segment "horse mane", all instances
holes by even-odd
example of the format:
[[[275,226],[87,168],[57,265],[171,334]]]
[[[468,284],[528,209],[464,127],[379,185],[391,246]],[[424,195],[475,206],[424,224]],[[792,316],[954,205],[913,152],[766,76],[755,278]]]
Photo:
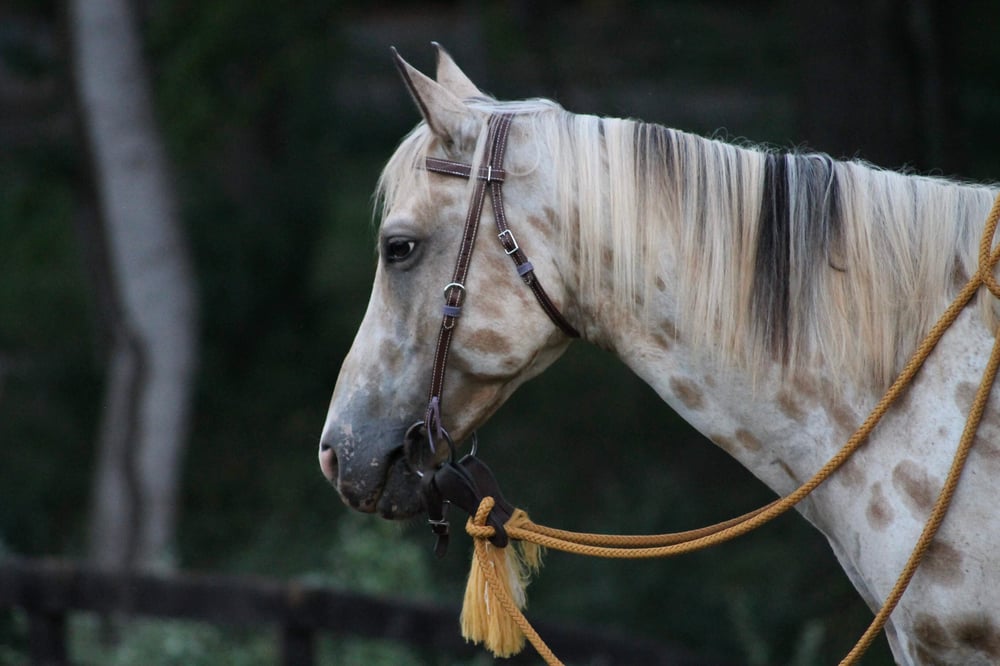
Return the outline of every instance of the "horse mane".
[[[979,235],[997,190],[991,187],[879,169],[860,161],[839,161],[820,153],[782,152],[760,145],[736,145],[638,121],[571,114],[547,99],[513,103],[482,99],[468,103],[483,112],[518,112],[517,123],[530,123],[529,134],[555,165],[559,200],[555,205],[571,255],[579,258],[577,289],[583,297],[610,299],[655,328],[664,324],[653,320],[646,306],[669,266],[676,306],[676,327],[707,339],[706,349],[720,360],[757,372],[777,362],[789,375],[806,366],[869,385],[886,386],[968,276],[975,273]],[[431,135],[422,124],[404,140],[381,177],[379,191],[385,206],[400,187],[426,176],[412,165],[429,150]],[[982,313],[988,325],[996,321],[991,299],[983,299]]]

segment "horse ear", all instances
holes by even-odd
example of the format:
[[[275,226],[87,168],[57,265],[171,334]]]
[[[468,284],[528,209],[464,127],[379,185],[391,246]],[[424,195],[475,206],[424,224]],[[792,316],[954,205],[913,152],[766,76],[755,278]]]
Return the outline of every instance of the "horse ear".
[[[437,82],[423,74],[406,62],[393,47],[392,51],[396,65],[421,114],[433,133],[450,146],[461,146],[474,130],[471,121],[475,121],[475,114],[454,94]]]
[[[444,48],[437,42],[432,42],[437,51],[437,62],[436,81],[442,85],[461,99],[467,99],[479,97],[486,97],[458,66]]]

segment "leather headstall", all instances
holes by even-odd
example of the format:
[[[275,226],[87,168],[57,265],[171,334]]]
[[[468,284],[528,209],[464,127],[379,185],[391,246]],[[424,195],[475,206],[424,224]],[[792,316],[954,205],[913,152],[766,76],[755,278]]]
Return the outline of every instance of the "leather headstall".
[[[503,204],[502,186],[507,176],[503,163],[511,124],[514,116],[510,114],[495,114],[489,117],[485,153],[479,167],[434,157],[426,157],[423,168],[433,173],[476,180],[464,226],[458,255],[451,280],[444,288],[443,316],[435,348],[428,404],[423,420],[412,425],[409,431],[424,430],[432,455],[443,439],[451,448],[451,441],[441,419],[441,406],[448,355],[455,328],[461,315],[466,295],[465,287],[487,191],[490,195],[500,246],[512,260],[518,274],[531,290],[542,309],[554,324],[570,338],[579,337],[579,332],[565,318],[543,288],[530,261],[509,228]],[[440,539],[442,532],[447,535],[447,523],[444,519],[444,505],[452,500],[464,508],[469,502],[465,496],[480,486],[491,486],[486,477],[493,478],[488,469],[472,454],[457,463],[451,461],[438,467],[433,475],[424,475],[425,498],[431,524]],[[407,447],[413,441],[408,432]],[[413,460],[411,452],[407,451],[407,458]],[[475,512],[476,501],[472,506],[471,512]]]

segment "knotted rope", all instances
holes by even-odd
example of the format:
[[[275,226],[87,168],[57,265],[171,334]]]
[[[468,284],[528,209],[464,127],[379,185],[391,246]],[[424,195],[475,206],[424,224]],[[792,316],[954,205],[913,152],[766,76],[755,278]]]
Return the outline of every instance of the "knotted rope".
[[[1000,246],[991,250],[1000,215],[1000,198],[998,194],[988,216],[980,244],[978,268],[919,345],[894,382],[848,441],[818,472],[790,494],[747,514],[696,530],[655,535],[612,535],[571,532],[536,524],[519,509],[505,525],[506,534],[516,542],[583,555],[608,558],[643,558],[666,557],[690,552],[731,540],[767,523],[792,508],[829,477],[860,447],[891,406],[908,386],[945,333],[982,285],[996,298],[1000,300],[1000,284],[992,273],[1000,258]],[[529,623],[522,611],[529,570],[538,570],[541,552],[533,551],[525,562],[524,552],[515,552],[512,558],[506,558],[504,550],[487,543],[496,530],[485,523],[495,500],[486,496],[465,528],[474,540],[475,549],[463,613],[463,634],[467,639],[482,642],[499,657],[519,652],[526,637],[549,665],[562,664]],[[1000,362],[1000,329],[995,333],[994,345],[947,476],[926,523],[902,572],[867,630],[841,662],[841,666],[855,664],[882,629],[906,589],[945,517],[976,435]],[[502,618],[488,603],[494,597],[507,616]],[[483,624],[500,624],[506,628],[486,630]],[[509,571],[515,575],[503,578],[500,573]]]

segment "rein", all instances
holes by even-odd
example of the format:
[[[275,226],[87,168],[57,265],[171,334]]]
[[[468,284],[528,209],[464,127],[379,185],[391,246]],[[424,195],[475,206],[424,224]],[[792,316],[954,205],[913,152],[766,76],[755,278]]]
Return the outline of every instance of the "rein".
[[[978,268],[920,344],[894,382],[848,441],[824,466],[792,493],[739,517],[696,530],[656,535],[613,535],[578,533],[539,525],[504,499],[490,469],[472,453],[455,462],[452,442],[441,421],[441,399],[450,344],[464,301],[466,280],[486,194],[490,190],[499,241],[553,323],[570,337],[579,337],[578,331],[565,319],[543,289],[531,265],[507,225],[500,188],[507,175],[502,166],[512,115],[500,113],[489,118],[486,153],[477,171],[470,165],[427,157],[423,168],[436,173],[476,180],[453,277],[444,290],[443,318],[434,356],[429,402],[424,419],[410,427],[411,432],[424,427],[432,453],[443,437],[449,444],[449,460],[425,475],[418,467],[432,531],[439,537],[435,552],[442,557],[448,541],[447,505],[454,503],[470,515],[465,529],[473,537],[475,549],[461,620],[465,639],[483,643],[499,657],[519,653],[526,637],[548,664],[562,664],[523,615],[524,591],[530,573],[538,569],[542,547],[607,558],[645,558],[673,556],[712,546],[752,531],[791,509],[842,466],[864,442],[895,401],[904,392],[948,329],[983,285],[1000,300],[1000,285],[992,273],[1000,258],[1000,246],[992,248],[1000,214],[1000,194],[993,203],[980,244]],[[1000,364],[1000,328],[983,374],[948,474],[925,525],[898,579],[872,622],[840,665],[855,664],[881,631],[905,591],[945,517],[970,452]],[[506,615],[489,606],[494,599]],[[505,552],[515,550],[509,560]]]

